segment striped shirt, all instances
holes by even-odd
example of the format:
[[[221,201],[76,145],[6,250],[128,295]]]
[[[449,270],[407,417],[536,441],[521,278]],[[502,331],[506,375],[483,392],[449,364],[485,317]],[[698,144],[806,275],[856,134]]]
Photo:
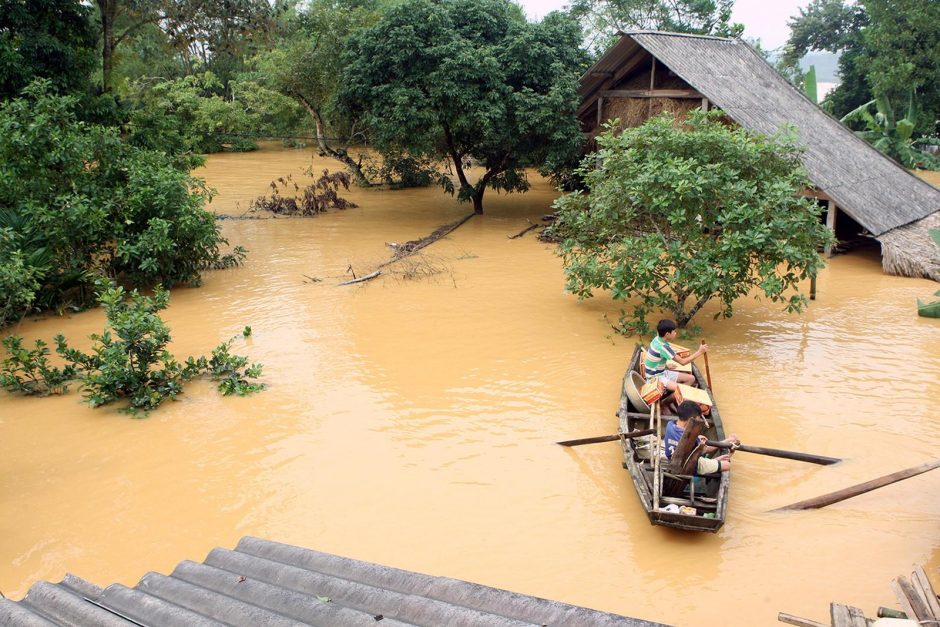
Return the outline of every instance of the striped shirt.
[[[649,379],[662,375],[665,371],[667,362],[671,359],[675,358],[676,354],[670,344],[661,337],[657,335],[651,341],[646,354],[645,365],[646,378]]]

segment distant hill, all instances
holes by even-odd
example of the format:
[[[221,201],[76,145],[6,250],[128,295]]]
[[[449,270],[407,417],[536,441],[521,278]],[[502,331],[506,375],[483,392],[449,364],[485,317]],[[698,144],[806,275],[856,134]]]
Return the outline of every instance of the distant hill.
[[[817,80],[818,82],[839,83],[838,70],[838,63],[839,55],[834,53],[826,52],[818,52],[814,51],[807,54],[800,62],[800,67],[804,72],[808,70],[811,65],[815,65]]]

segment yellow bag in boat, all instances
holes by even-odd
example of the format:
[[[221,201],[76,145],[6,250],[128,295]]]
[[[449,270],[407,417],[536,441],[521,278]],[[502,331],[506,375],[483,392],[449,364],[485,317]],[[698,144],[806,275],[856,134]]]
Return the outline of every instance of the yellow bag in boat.
[[[647,404],[651,405],[662,397],[664,392],[664,385],[658,377],[652,379],[644,384],[640,390],[640,394],[642,398]]]
[[[701,410],[703,415],[708,415],[713,404],[709,395],[705,390],[682,384],[677,384],[675,395],[675,399],[678,404],[686,400],[691,400],[697,403]]]

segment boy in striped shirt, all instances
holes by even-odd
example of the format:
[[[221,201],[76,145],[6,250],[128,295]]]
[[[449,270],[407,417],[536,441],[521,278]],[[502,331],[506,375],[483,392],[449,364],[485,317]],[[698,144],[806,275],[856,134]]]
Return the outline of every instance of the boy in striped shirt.
[[[671,391],[675,391],[677,382],[688,385],[697,385],[694,376],[689,373],[683,373],[670,369],[667,365],[668,361],[672,360],[682,365],[688,364],[708,350],[707,344],[702,343],[698,350],[686,357],[679,357],[669,342],[678,335],[677,326],[673,320],[665,319],[659,322],[657,326],[657,336],[652,339],[646,353],[645,366],[646,379],[650,380],[656,377],[661,380],[665,388]]]

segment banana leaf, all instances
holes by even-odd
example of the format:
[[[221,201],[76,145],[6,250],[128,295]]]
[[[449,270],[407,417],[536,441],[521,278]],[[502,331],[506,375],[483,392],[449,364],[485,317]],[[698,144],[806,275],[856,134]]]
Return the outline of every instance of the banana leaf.
[[[918,307],[918,315],[923,317],[934,318],[940,318],[940,301],[936,301],[932,303],[924,303],[919,299],[917,299]]]

